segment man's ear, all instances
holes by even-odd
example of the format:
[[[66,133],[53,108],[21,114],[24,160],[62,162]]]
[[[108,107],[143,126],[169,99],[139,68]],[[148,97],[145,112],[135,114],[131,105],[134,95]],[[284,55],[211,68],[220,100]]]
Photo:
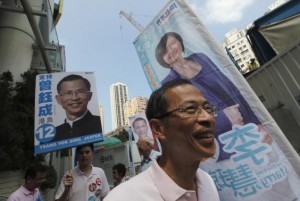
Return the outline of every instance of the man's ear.
[[[55,97],[58,104],[61,105],[60,97],[61,96],[57,95]]]
[[[89,95],[89,102],[91,100],[93,93],[94,92],[90,92]]]
[[[157,137],[159,139],[163,139],[165,137],[164,133],[165,127],[164,122],[163,124],[162,120],[156,119],[151,119],[149,123],[151,130],[153,135]]]

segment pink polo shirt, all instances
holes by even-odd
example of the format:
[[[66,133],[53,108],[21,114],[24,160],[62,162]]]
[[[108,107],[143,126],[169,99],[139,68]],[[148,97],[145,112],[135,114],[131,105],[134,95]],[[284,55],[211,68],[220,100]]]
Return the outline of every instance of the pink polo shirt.
[[[159,201],[220,201],[218,193],[215,185],[211,177],[207,173],[200,169],[197,170],[196,178],[197,182],[197,190],[198,200],[195,191],[186,190],[180,187],[161,169],[156,160],[154,160],[151,167],[146,170],[138,175],[132,178],[128,181],[119,185],[110,192],[104,199],[104,201],[129,201],[127,200],[134,201],[154,201],[152,200]]]
[[[31,191],[27,190],[24,186],[21,186],[20,188],[10,195],[7,201],[42,201],[40,194],[38,189],[33,190],[35,191]]]

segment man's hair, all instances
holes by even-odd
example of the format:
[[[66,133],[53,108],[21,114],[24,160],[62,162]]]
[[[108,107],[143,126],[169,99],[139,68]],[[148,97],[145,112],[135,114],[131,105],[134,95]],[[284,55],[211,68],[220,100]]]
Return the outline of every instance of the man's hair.
[[[46,167],[44,165],[37,163],[36,164],[32,164],[26,169],[24,177],[25,181],[27,181],[27,179],[30,179],[28,178],[32,179],[36,178],[37,173],[41,172],[42,173],[46,172]]]
[[[60,80],[58,84],[57,85],[57,93],[60,94],[61,90],[61,86],[63,82],[69,81],[80,80],[84,81],[85,84],[88,90],[89,91],[90,91],[91,85],[89,81],[85,78],[79,75],[74,74],[70,74],[72,75],[69,75]]]
[[[94,151],[94,144],[92,143],[88,144],[81,145],[76,147],[76,153],[78,153],[82,148],[87,146],[91,148],[92,152]]]
[[[120,163],[116,164],[112,167],[112,169],[117,171],[120,176],[124,177],[126,173],[126,166],[124,164]]]
[[[192,84],[189,80],[183,79],[175,79],[164,83],[161,87],[152,93],[148,102],[146,110],[146,114],[148,121],[149,121],[154,118],[156,118],[161,115],[167,112],[167,109],[169,105],[169,101],[166,96],[166,92],[170,89],[181,85],[192,85]]]
[[[135,127],[135,123],[138,121],[144,121],[147,125],[146,119],[145,119],[141,117],[138,117],[133,121],[132,126]]]
[[[166,47],[167,43],[168,37],[171,36],[175,37],[180,43],[182,48],[183,53],[184,51],[184,46],[182,37],[177,33],[173,32],[167,32],[169,33],[165,33],[160,40],[156,48],[155,52],[155,56],[159,64],[164,67],[168,68],[171,66],[165,62],[163,58],[167,51]]]

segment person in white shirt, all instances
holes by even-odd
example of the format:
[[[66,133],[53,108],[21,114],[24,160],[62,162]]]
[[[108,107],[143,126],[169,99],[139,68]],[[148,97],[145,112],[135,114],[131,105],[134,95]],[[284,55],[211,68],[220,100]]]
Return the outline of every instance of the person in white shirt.
[[[104,171],[100,168],[92,166],[91,162],[93,155],[93,144],[86,144],[88,145],[83,145],[76,148],[76,157],[79,164],[74,168],[73,168],[72,172],[66,172],[64,176],[56,193],[55,198],[56,201],[89,201],[91,200],[96,201],[100,201],[107,195],[110,190],[108,182]]]

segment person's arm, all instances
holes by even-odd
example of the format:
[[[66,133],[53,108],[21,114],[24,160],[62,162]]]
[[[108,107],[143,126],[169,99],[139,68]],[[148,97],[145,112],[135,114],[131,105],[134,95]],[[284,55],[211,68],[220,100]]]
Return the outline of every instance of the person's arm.
[[[273,141],[272,137],[271,137],[269,132],[266,130],[262,124],[258,124],[257,127],[258,125],[258,130],[261,134],[262,132],[263,137],[261,142],[264,143],[266,143],[270,145],[274,142]]]
[[[55,197],[56,199],[54,200],[59,201],[67,201],[68,199],[69,194],[73,184],[73,178],[71,173],[69,172],[68,172],[61,182],[61,183],[58,190],[56,195]]]
[[[110,188],[106,177],[105,173],[101,168],[102,174],[103,175],[101,179],[102,181],[103,189],[102,189],[100,197],[101,197],[101,200],[103,200],[106,195],[110,192]]]

